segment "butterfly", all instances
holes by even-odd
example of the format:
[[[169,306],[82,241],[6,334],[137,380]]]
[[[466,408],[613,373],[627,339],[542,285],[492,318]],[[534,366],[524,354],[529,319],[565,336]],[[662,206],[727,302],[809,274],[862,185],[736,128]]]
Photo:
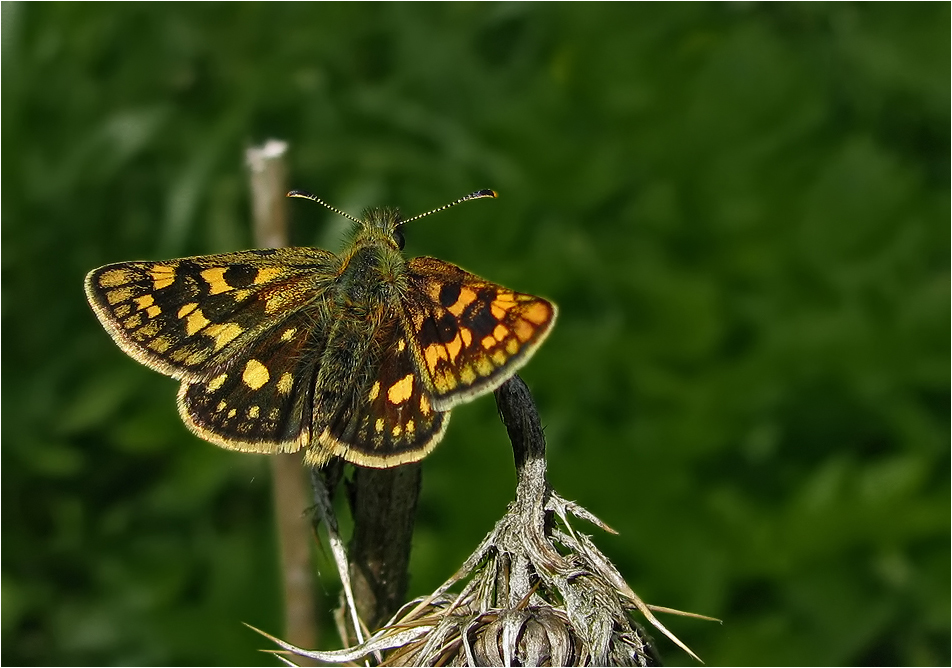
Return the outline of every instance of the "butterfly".
[[[141,363],[181,381],[177,405],[184,423],[198,436],[224,448],[259,453],[304,452],[305,463],[317,467],[336,456],[361,466],[388,468],[426,457],[444,436],[452,407],[494,390],[526,363],[550,332],[557,315],[556,305],[542,298],[513,291],[432,257],[403,258],[403,224],[468,200],[497,196],[492,190],[481,190],[434,210],[403,221],[396,209],[374,208],[357,219],[300,190],[287,195],[312,200],[353,221],[350,244],[339,254],[307,247],[252,250],[171,260],[112,263],[89,272],[84,289],[94,313],[121,349]]]

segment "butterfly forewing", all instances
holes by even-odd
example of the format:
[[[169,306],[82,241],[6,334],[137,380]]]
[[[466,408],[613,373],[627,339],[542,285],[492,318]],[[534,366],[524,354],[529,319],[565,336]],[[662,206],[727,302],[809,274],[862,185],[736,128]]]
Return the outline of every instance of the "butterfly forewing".
[[[248,251],[159,262],[131,262],[108,265],[90,272],[86,280],[87,296],[99,319],[123,350],[141,362],[163,373],[180,379],[205,377],[229,365],[235,356],[256,341],[282,319],[320,298],[336,260],[333,254],[318,249],[299,248]]]
[[[313,392],[317,363],[326,344],[324,328],[315,328],[309,313],[301,311],[286,319],[277,327],[261,336],[227,367],[219,370],[216,375],[193,382],[184,382],[179,393],[179,410],[185,422],[197,435],[227,448],[258,452],[293,452],[311,442]]]
[[[433,258],[419,257],[408,263],[408,282],[410,286],[404,306],[407,325],[415,334],[413,340],[417,361],[432,397],[432,404],[438,410],[446,411],[457,404],[494,389],[511,377],[527,360],[548,334],[556,318],[556,307],[545,299],[512,291],[471,274],[449,263]]]

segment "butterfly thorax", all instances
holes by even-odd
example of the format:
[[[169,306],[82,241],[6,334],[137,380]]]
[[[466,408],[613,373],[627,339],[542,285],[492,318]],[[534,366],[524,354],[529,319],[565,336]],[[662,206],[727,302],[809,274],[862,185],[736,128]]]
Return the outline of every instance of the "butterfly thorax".
[[[355,230],[352,244],[342,259],[342,269],[337,282],[337,305],[343,312],[361,319],[371,318],[395,306],[407,289],[406,272],[406,263],[395,236],[399,223],[399,213],[389,209],[371,209],[366,212],[363,221]]]

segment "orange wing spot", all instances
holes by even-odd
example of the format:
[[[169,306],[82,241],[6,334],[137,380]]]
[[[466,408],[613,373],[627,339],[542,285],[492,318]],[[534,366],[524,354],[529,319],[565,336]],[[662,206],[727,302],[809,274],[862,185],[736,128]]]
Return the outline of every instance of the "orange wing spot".
[[[194,334],[206,326],[210,324],[210,322],[204,315],[200,309],[198,309],[189,314],[186,319],[186,334],[190,336]]]
[[[501,342],[504,339],[509,335],[509,331],[503,324],[498,324],[495,328],[493,332],[493,336],[496,340]]]
[[[537,327],[534,326],[529,322],[520,318],[515,322],[515,333],[520,342],[525,342],[532,338],[537,330]]]
[[[463,346],[468,348],[472,343],[473,337],[472,330],[464,327],[460,329],[459,335],[463,342]]]
[[[224,274],[228,268],[221,267],[203,270],[200,275],[207,283],[209,287],[209,293],[212,295],[223,293],[233,289],[224,278]]]
[[[496,346],[497,342],[493,336],[486,336],[481,340],[481,344],[484,349],[489,350]]]
[[[495,300],[490,307],[491,312],[493,316],[496,320],[503,320],[506,316],[511,306],[499,306]]]
[[[518,301],[516,297],[515,293],[508,291],[499,291],[493,301],[499,302],[510,303],[515,303]]]
[[[447,344],[446,347],[451,362],[455,362],[456,358],[458,357],[459,353],[463,346],[462,339],[458,333],[455,339]]]
[[[270,378],[270,374],[268,370],[262,363],[254,359],[250,359],[246,364],[242,374],[242,380],[247,386],[254,390],[258,389],[267,383]]]
[[[541,325],[549,321],[552,315],[552,310],[545,302],[539,301],[535,301],[521,312],[522,317],[537,325]]]
[[[216,339],[214,348],[216,352],[233,340],[244,331],[244,328],[234,323],[209,325],[203,333]]]
[[[117,287],[131,282],[131,277],[129,272],[124,269],[112,269],[102,273],[100,276],[98,281],[101,288],[106,288]]]
[[[444,359],[448,360],[449,358],[446,350],[441,344],[430,344],[423,353],[426,361],[427,367],[431,373],[434,373],[439,361]]]
[[[388,391],[388,399],[393,404],[399,404],[409,399],[412,393],[414,380],[412,374],[408,374],[403,378],[392,385]]]
[[[447,308],[450,313],[457,317],[459,317],[467,306],[476,300],[476,293],[471,288],[463,287],[456,302]]]
[[[280,268],[274,267],[268,267],[259,269],[253,281],[256,286],[270,281],[280,276],[286,272]]]
[[[177,314],[177,318],[182,318],[186,316],[193,311],[198,307],[198,302],[192,302],[184,305],[180,308]]]
[[[509,339],[506,343],[506,352],[510,355],[515,355],[518,350],[519,350],[520,346],[519,342],[515,339]]]

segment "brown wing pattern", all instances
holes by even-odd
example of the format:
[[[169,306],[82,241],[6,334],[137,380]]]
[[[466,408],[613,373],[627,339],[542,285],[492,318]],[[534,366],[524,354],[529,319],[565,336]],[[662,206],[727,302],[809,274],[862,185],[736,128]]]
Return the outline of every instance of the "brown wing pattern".
[[[424,378],[435,409],[445,411],[453,406],[494,389],[511,377],[528,359],[549,333],[557,315],[556,306],[542,298],[512,291],[467,272],[452,264],[434,258],[418,257],[408,263],[409,290],[404,305],[404,322],[413,333],[414,356]]]
[[[296,311],[319,299],[330,279],[336,258],[329,252],[316,249],[291,248],[249,251],[187,258],[163,262],[130,262],[108,265],[92,271],[86,277],[85,287],[88,299],[99,319],[118,345],[133,358],[163,373],[180,379],[199,378],[214,374],[265,332]]]

